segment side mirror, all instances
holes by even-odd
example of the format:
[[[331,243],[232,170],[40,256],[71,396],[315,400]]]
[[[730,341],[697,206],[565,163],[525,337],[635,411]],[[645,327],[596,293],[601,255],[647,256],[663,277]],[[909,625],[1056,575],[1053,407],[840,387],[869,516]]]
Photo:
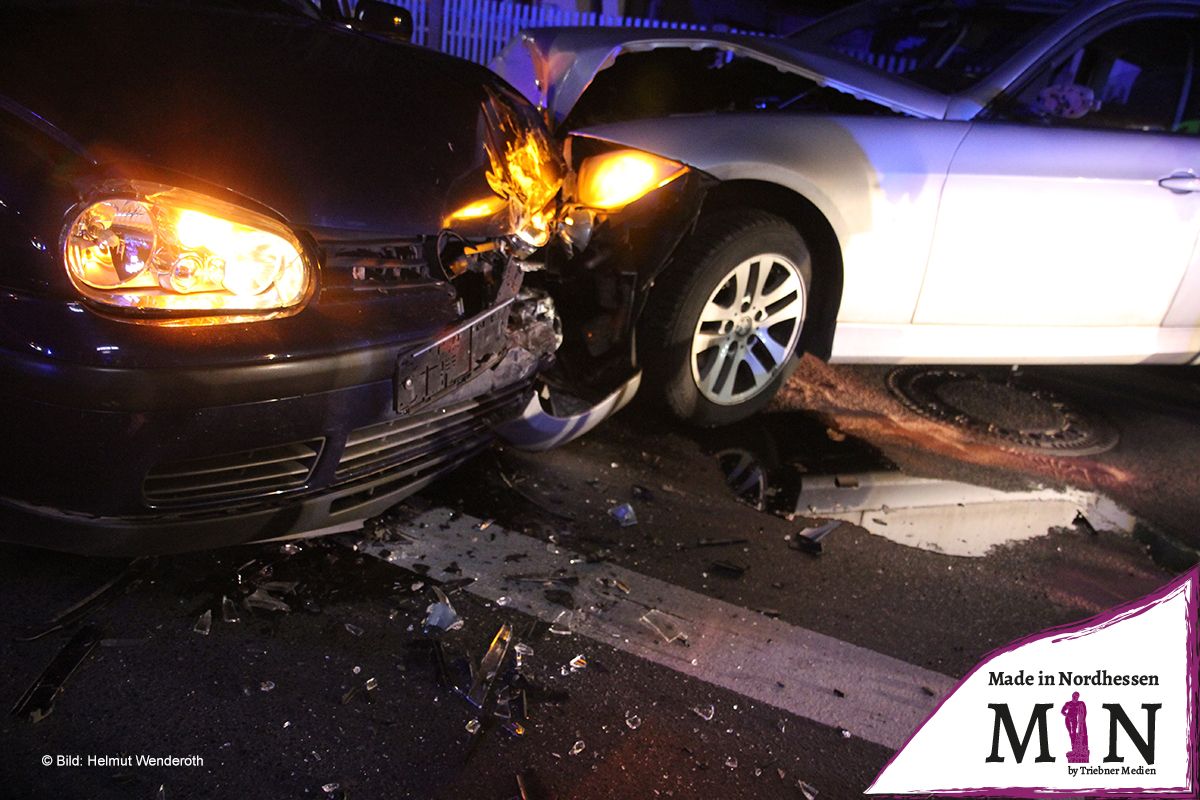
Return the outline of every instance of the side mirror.
[[[381,0],[358,0],[354,13],[355,27],[363,31],[377,34],[403,41],[411,41],[414,28],[413,16],[409,10]]]
[[[1089,87],[1076,84],[1054,84],[1042,89],[1037,95],[1035,109],[1040,114],[1059,119],[1079,119],[1092,112],[1100,110],[1101,104],[1096,98],[1094,91]]]

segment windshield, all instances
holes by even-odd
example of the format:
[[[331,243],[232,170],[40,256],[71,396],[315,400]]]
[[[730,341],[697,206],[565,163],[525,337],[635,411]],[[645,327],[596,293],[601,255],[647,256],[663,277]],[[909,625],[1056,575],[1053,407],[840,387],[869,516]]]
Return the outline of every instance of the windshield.
[[[861,4],[826,17],[792,35],[792,41],[808,50],[834,52],[859,60],[941,92],[952,93],[968,88],[1013,55],[1031,36],[1063,13],[1070,5],[1053,3],[1031,4],[937,0],[930,2],[877,2]]]

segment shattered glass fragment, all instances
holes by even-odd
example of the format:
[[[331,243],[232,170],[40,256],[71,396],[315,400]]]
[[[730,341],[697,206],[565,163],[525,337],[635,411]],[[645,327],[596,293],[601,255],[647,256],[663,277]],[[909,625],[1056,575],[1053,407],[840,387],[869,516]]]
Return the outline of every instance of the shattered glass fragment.
[[[500,669],[508,649],[512,634],[511,625],[505,623],[495,635],[485,655],[481,660],[477,674],[467,695],[467,699],[478,708],[483,707],[495,678]]]
[[[480,731],[481,727],[480,721],[476,718],[473,718],[467,722],[465,728],[469,734],[474,735]]]
[[[240,621],[240,616],[237,610],[236,604],[227,596],[222,596],[222,601],[221,608],[223,621],[227,623],[236,623]]]
[[[496,604],[503,607],[508,605],[510,602],[510,598],[506,596],[501,596],[496,599]]]
[[[802,780],[798,780],[797,787],[801,792],[806,800],[814,800],[819,793],[819,791],[812,785]]]
[[[715,713],[715,709],[713,705],[710,704],[705,706],[693,707],[692,711],[706,721],[711,721],[714,717]]]
[[[687,636],[675,623],[672,617],[656,609],[652,609],[641,617],[640,621],[648,626],[663,639],[666,644],[679,640],[687,641]]]
[[[372,694],[378,687],[378,682],[376,678],[372,677],[362,683],[353,687],[342,696],[341,702],[344,706],[360,695],[365,696],[369,702],[372,700]]]
[[[292,556],[298,554],[302,549],[300,545],[292,542],[288,542],[280,546],[280,551],[283,555]]]
[[[725,766],[731,769],[736,769],[738,766],[738,759],[734,756],[729,756],[725,762]]]
[[[330,782],[322,785],[321,789],[326,795],[332,794],[340,789],[340,784],[336,782]]]
[[[418,581],[411,584],[410,591],[414,593],[419,591],[425,587],[425,583],[421,581]]]
[[[571,756],[577,755],[582,752],[586,746],[584,740],[577,740],[569,751]]]
[[[626,717],[625,723],[628,728],[632,730],[636,730],[642,725],[642,721],[639,715],[630,715]]]
[[[578,670],[586,668],[588,663],[585,657],[581,654],[573,658],[569,663],[572,670]]]
[[[555,635],[570,635],[574,632],[571,627],[574,621],[574,613],[562,610],[557,616],[548,629],[548,632]]]
[[[290,612],[291,608],[287,603],[271,595],[267,591],[260,587],[243,599],[243,605],[246,609],[251,610],[257,609],[269,611],[286,612]]]
[[[609,509],[608,514],[617,522],[620,527],[629,527],[637,524],[637,519],[636,512],[630,503],[624,503]]]
[[[268,680],[260,682],[260,692],[271,692],[276,688],[276,684],[273,681]]]
[[[354,636],[360,637],[364,634],[364,629],[352,623],[345,623],[344,626],[345,630]]]
[[[199,617],[193,627],[193,632],[206,636],[210,634],[212,623],[212,610],[208,609]]]
[[[846,729],[840,729],[841,736],[846,739],[853,737],[850,731]]]

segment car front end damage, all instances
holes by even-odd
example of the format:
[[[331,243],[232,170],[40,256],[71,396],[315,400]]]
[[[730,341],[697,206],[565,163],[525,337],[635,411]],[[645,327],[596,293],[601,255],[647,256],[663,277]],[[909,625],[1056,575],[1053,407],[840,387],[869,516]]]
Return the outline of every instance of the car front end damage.
[[[62,69],[48,70],[0,55],[6,77],[0,87],[0,359],[0,540],[89,553],[167,552],[353,528],[491,445],[498,427],[536,447],[546,428],[573,420],[530,411],[536,377],[553,363],[563,332],[553,297],[527,275],[544,272],[546,247],[554,235],[564,165],[532,108],[481,68],[309,20],[246,16],[225,10],[79,3],[88,24],[65,24],[63,8],[20,5],[7,29],[35,41],[68,37]],[[150,62],[172,64],[138,86],[97,96],[76,92],[74,60],[89,61],[99,40],[119,49],[139,45]],[[416,107],[437,98],[440,113],[406,138],[388,140]],[[338,109],[358,114],[366,97],[376,104],[349,140]],[[120,86],[119,66],[93,67],[97,84]],[[305,56],[289,65],[264,40]],[[275,91],[270,112],[259,109],[263,84]],[[149,104],[158,116],[137,117]]]

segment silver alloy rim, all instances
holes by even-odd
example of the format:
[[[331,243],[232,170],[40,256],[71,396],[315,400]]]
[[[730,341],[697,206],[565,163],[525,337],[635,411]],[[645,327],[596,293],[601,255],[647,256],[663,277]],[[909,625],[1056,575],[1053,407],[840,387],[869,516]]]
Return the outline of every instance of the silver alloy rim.
[[[704,306],[694,331],[691,352],[691,374],[702,396],[717,405],[736,405],[757,396],[765,390],[784,367],[795,348],[804,319],[806,298],[805,285],[798,266],[790,259],[777,253],[766,253],[749,258],[734,267],[720,282]]]

